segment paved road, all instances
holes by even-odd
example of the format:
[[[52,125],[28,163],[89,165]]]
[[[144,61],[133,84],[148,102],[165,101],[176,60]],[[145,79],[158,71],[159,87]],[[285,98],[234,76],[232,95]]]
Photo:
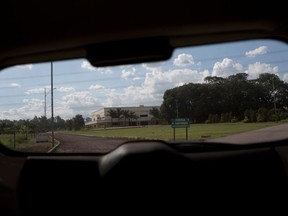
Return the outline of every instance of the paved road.
[[[97,153],[106,153],[114,149],[121,144],[126,141],[128,141],[128,139],[115,138],[106,138],[91,136],[71,135],[59,133],[55,133],[55,135],[54,136],[56,140],[60,141],[61,144],[56,148],[54,152],[57,153],[92,153],[90,152]]]
[[[279,125],[271,127],[256,130],[237,134],[228,136],[226,137],[208,140],[207,142],[221,142],[225,143],[242,144],[254,143],[271,141],[276,140],[288,139],[288,124],[282,124],[284,125]]]

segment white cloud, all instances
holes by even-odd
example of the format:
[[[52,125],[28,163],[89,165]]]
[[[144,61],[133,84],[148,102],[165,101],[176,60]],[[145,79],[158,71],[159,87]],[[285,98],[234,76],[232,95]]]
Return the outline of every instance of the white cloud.
[[[124,106],[130,106],[142,104],[147,104],[158,105],[162,103],[163,97],[164,92],[169,89],[191,82],[195,83],[199,83],[203,82],[205,77],[210,75],[208,70],[200,71],[188,69],[183,69],[164,71],[164,72],[158,67],[153,68],[143,64],[142,66],[145,68],[149,68],[149,70],[146,74],[144,81],[141,85],[132,85],[120,91],[119,89],[115,90],[115,89],[106,90],[107,92],[105,96],[106,98],[102,105],[105,106],[113,106],[117,105]]]
[[[144,68],[147,70],[153,71],[151,70],[159,69],[160,71],[161,67],[166,63],[164,62],[155,62],[153,63],[143,63],[142,66]]]
[[[283,75],[283,79],[285,83],[286,81],[288,84],[288,73],[286,73]]]
[[[103,73],[101,74],[107,73],[111,73],[111,69],[108,67],[102,67],[98,68],[93,66],[87,61],[86,60],[81,63],[81,68],[91,71],[97,71]]]
[[[15,87],[20,87],[21,85],[17,83],[11,83],[10,86]]]
[[[259,77],[259,74],[266,73],[270,73],[278,75],[278,67],[271,67],[270,64],[263,63],[257,62],[256,63],[248,65],[248,70],[246,72],[248,75],[248,79],[255,79]]]
[[[90,71],[96,71],[96,68],[93,66],[87,61],[83,61],[81,64],[81,68],[86,69]]]
[[[204,82],[204,79],[208,76],[210,76],[210,74],[208,70],[205,70],[199,73],[201,75],[202,79],[201,81]]]
[[[30,118],[31,120],[31,116],[33,119],[33,117],[38,114],[33,111],[31,112],[28,107],[24,106],[26,107],[17,108],[13,108],[8,110],[2,111],[0,113],[0,118],[3,119],[7,119],[8,115],[10,120],[28,119]],[[42,114],[43,116],[43,112],[42,110]],[[33,114],[35,115],[30,115]]]
[[[0,119],[7,119],[8,115],[10,120],[28,119],[32,119],[35,116],[42,116],[44,113],[44,105],[43,100],[41,100],[34,98],[30,98],[32,99],[24,99],[22,100],[23,104],[22,107],[17,108],[13,108],[3,111],[0,112]]]
[[[234,63],[233,60],[226,58],[224,58],[222,62],[216,62],[213,67],[212,76],[216,76],[225,78],[229,76],[234,74],[243,72],[243,67],[242,65],[238,63]]]
[[[134,77],[133,79],[134,81],[143,79],[143,77]]]
[[[33,66],[32,64],[27,64],[23,65],[20,65],[15,67],[22,69],[26,69],[30,70],[34,67]]]
[[[74,110],[67,106],[59,105],[60,106],[56,105],[58,106],[54,106],[54,116],[59,116],[63,119],[69,119],[73,118],[76,114],[79,114],[79,112],[74,112],[75,108]],[[49,119],[48,115],[47,116]]]
[[[136,69],[134,68],[135,67],[131,68],[131,70],[127,70],[123,69],[121,72],[121,78],[125,79],[126,81],[128,78],[132,78],[136,75],[135,74]]]
[[[262,55],[267,53],[268,47],[266,46],[261,46],[253,50],[249,51],[248,51],[244,54],[248,57],[255,57],[259,55]]]
[[[91,85],[89,88],[89,90],[97,90],[104,89],[104,86],[96,84],[97,85]]]
[[[43,100],[38,99],[34,98],[30,99],[23,99],[23,100],[22,102],[26,105],[30,107],[30,109],[34,109],[34,110],[40,107],[42,108],[43,106]]]
[[[192,55],[183,53],[181,55],[180,53],[177,57],[177,58],[174,59],[174,65],[183,67],[186,66],[194,64],[194,60]]]
[[[56,89],[58,90],[56,91],[68,93],[69,92],[74,92],[75,90],[75,88],[71,87],[61,87]]]
[[[184,69],[179,69],[175,70],[171,70],[164,72],[160,70],[155,70],[148,73],[146,73],[146,77],[144,82],[144,86],[151,87],[155,88],[153,89],[158,89],[163,87],[166,89],[165,85],[167,85],[167,84],[172,87],[179,86],[179,82],[180,83],[201,82],[203,74],[202,73],[197,71],[198,70]]]
[[[156,104],[154,105],[159,105],[162,99],[162,96],[159,101],[159,99],[150,94],[148,89],[147,89],[142,85],[138,86],[130,86],[120,91],[115,89],[111,89],[107,90],[106,96],[106,100],[102,102],[102,106],[108,106],[106,107],[117,106],[137,106],[140,104],[150,104],[154,102]]]
[[[51,89],[50,87],[47,87],[43,88],[38,88],[30,89],[26,91],[26,94],[30,95],[31,94],[44,94],[45,92],[45,88],[46,90],[46,94],[50,93],[50,89]],[[58,91],[62,90],[60,91],[65,92],[63,88],[65,87],[62,87],[59,89],[56,90]],[[57,88],[54,88],[54,92],[56,89]]]
[[[36,94],[43,93],[44,95],[45,89],[46,88],[33,88],[35,89],[30,89],[26,91],[26,94],[29,94],[27,95],[32,94]],[[46,91],[48,91],[47,89]]]
[[[120,101],[119,96],[119,92],[117,93],[116,89],[107,89],[106,96],[106,100],[102,102],[102,105],[105,107],[111,107],[115,105],[119,105]]]
[[[79,106],[92,105],[98,100],[92,96],[90,92],[86,91],[82,91],[80,92],[75,92],[68,95],[63,96],[62,99],[63,103],[68,106],[75,105]]]

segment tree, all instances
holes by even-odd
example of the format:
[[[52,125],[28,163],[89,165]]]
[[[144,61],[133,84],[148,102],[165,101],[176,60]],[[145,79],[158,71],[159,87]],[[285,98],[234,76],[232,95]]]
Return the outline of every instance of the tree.
[[[78,114],[72,119],[73,121],[73,126],[74,130],[79,130],[84,127],[85,123],[83,116],[79,114]]]
[[[118,122],[120,122],[120,120],[123,116],[122,117],[123,111],[121,108],[116,108],[116,118],[118,118]]]
[[[118,108],[114,109],[110,109],[106,112],[108,113],[107,116],[110,116],[111,120],[111,125],[113,125],[113,118],[118,118],[118,121],[119,123],[120,119],[122,116],[123,110],[122,112],[121,108]]]
[[[124,118],[124,126],[126,126],[126,119],[129,119],[130,113],[130,111],[128,110],[122,110],[121,115],[122,118]]]
[[[230,118],[226,118],[226,114],[231,113],[234,119],[245,119],[245,122],[256,121],[256,111],[258,121],[266,121],[265,112],[259,111],[260,108],[264,108],[269,110],[274,108],[274,110],[280,109],[284,110],[288,110],[288,84],[281,80],[274,74],[264,73],[259,75],[259,78],[252,80],[248,80],[248,74],[244,73],[239,73],[226,78],[218,77],[205,77],[206,82],[201,84],[189,83],[182,86],[166,90],[163,97],[163,102],[160,109],[163,118],[169,122],[178,115],[180,118],[189,117],[191,122],[196,122],[215,121],[214,117],[218,116],[220,121],[225,122]],[[275,115],[274,119],[278,118],[275,110],[274,115]],[[248,110],[251,110],[248,115]]]
[[[206,82],[210,84],[221,84],[221,85],[225,82],[225,78],[214,76],[208,76],[203,80]]]
[[[20,120],[18,121],[19,129],[20,133],[25,135],[25,139],[28,140],[28,134],[30,130],[30,121],[28,120]]]
[[[161,113],[159,109],[155,107],[154,106],[151,110],[150,108],[149,114],[153,116],[153,118],[151,119],[155,120],[155,123],[158,124],[158,122],[161,118]]]
[[[136,121],[139,117],[139,115],[138,117],[134,111],[129,111],[128,115],[129,125],[131,125],[131,120],[135,119]]]
[[[68,130],[72,130],[73,128],[73,120],[71,119],[69,119],[65,121],[67,131]]]
[[[115,110],[116,109],[110,109],[106,112],[108,113],[107,116],[109,116],[111,119],[111,127],[113,124],[113,118],[116,118],[117,114]]]
[[[55,128],[58,129],[65,129],[66,125],[65,124],[65,120],[60,117],[61,116],[56,116],[55,119]]]
[[[169,122],[171,122],[171,119],[176,117],[176,106],[177,90],[175,87],[174,89],[170,89],[165,91],[163,98],[164,99],[162,104],[160,108],[161,112],[166,120]]]

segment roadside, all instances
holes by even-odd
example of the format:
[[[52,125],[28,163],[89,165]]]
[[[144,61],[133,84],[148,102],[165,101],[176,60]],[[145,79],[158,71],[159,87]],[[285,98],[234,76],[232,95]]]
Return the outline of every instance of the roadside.
[[[41,138],[37,140],[37,136],[36,139],[34,141],[29,144],[29,146],[25,145],[18,145],[18,148],[14,150],[25,152],[36,153],[51,153],[53,152],[59,147],[60,143],[58,140],[54,139],[54,145],[52,145],[52,138],[48,133],[47,138],[48,139],[44,138],[42,140],[42,136]]]
[[[26,147],[19,147],[16,149],[15,149],[16,151],[27,152],[33,152],[31,153],[38,152],[45,153],[49,151],[52,147],[52,143],[50,142],[41,142],[43,143],[38,143],[34,145],[30,145],[29,147],[25,146]]]
[[[33,143],[29,146],[24,147],[19,144],[15,150],[20,151],[34,153],[93,153],[103,153],[108,152],[114,149],[121,144],[126,141],[139,139],[136,135],[134,139],[127,137],[114,136],[113,138],[108,136],[100,136],[89,134],[67,134],[59,132],[55,132],[55,137],[56,141],[52,147],[51,136],[47,142],[43,142]],[[252,130],[248,132],[243,132],[232,135],[225,136],[218,138],[212,138],[209,136],[204,136],[203,129],[201,139],[195,139],[194,141],[222,143],[240,144],[244,144],[270,142],[270,141],[288,139],[288,123],[278,125],[266,127],[261,129]],[[126,130],[118,130],[122,133],[121,135],[125,134]],[[154,127],[152,132],[154,133],[156,128]],[[195,133],[195,128],[193,128],[193,133]],[[148,127],[144,129],[149,129]]]

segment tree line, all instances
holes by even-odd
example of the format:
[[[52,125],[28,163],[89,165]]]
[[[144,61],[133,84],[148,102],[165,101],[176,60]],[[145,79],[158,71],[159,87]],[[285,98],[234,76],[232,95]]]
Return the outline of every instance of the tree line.
[[[214,76],[207,76],[204,83],[189,83],[181,86],[166,90],[163,97],[163,102],[160,108],[161,113],[161,117],[165,119],[169,122],[174,118],[189,118],[192,123],[201,123],[232,122],[237,121],[252,122],[275,121],[287,118],[288,100],[288,84],[281,80],[277,75],[268,73],[260,74],[258,78],[253,80],[248,80],[248,75],[245,73],[239,73],[225,78]]]
[[[120,123],[120,119],[123,119],[124,121],[124,126],[126,126],[131,124],[131,120],[135,119],[135,120],[139,118],[134,111],[128,110],[122,110],[121,108],[117,108],[115,109],[109,109],[107,113],[108,113],[107,116],[109,116],[111,119],[111,127],[114,124],[118,124]],[[113,119],[115,118],[119,120],[115,123],[113,123]]]
[[[24,134],[33,133],[37,134],[38,133],[47,132],[52,130],[52,128],[55,130],[79,130],[84,127],[85,121],[82,115],[78,114],[76,116],[71,119],[65,120],[60,117],[61,116],[57,116],[54,118],[53,125],[51,118],[49,119],[44,116],[39,117],[35,116],[34,118],[30,120],[31,119],[22,120],[24,119],[16,120],[10,120],[6,119],[4,120],[0,120],[0,134],[7,134],[20,133]]]

